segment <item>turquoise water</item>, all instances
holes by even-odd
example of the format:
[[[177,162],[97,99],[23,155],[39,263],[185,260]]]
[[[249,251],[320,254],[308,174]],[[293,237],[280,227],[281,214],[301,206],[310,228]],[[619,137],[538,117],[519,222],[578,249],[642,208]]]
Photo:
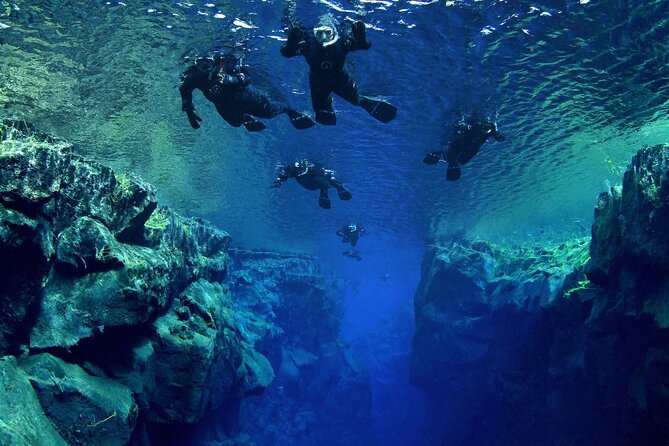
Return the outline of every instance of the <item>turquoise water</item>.
[[[326,269],[347,278],[347,311],[344,336],[353,340],[391,321],[411,331],[411,293],[418,281],[420,257],[425,245],[455,232],[501,241],[539,241],[588,234],[597,193],[618,182],[626,164],[639,147],[669,141],[669,1],[564,0],[560,1],[299,1],[85,2],[53,1],[0,2],[0,103],[4,115],[24,118],[42,129],[77,143],[79,152],[118,169],[136,172],[157,187],[160,200],[184,215],[205,217],[231,234],[236,245],[315,254]],[[201,95],[195,95],[195,105],[204,122],[198,131],[191,129],[181,109],[178,88],[184,57],[222,47],[243,46],[256,85],[310,113],[306,63],[299,59],[284,59],[278,52],[284,38],[286,9],[306,25],[328,11],[341,21],[360,19],[367,23],[372,49],[351,54],[348,61],[363,92],[382,95],[400,108],[396,119],[386,126],[335,97],[339,124],[296,132],[282,115],[267,123],[268,129],[255,135],[228,126]],[[444,165],[428,166],[422,163],[423,154],[438,149],[445,128],[463,111],[497,112],[499,128],[508,136],[503,143],[489,142],[463,170],[462,180],[447,184]],[[319,159],[334,169],[355,197],[346,203],[333,198],[332,210],[318,209],[316,195],[291,182],[278,189],[270,189],[275,163],[304,157]],[[361,222],[369,232],[361,241],[362,263],[343,257],[335,229],[352,220]],[[383,383],[404,378],[400,370],[399,377],[376,375],[379,399],[387,398],[391,391]],[[393,341],[399,355],[409,356],[408,336]],[[412,428],[395,429],[411,439]],[[388,427],[396,411],[385,418]]]
[[[428,238],[463,229],[484,237],[518,238],[579,232],[588,227],[596,194],[618,180],[621,170],[640,145],[661,142],[667,138],[667,2],[580,1],[536,2],[210,2],[99,2],[84,7],[77,2],[3,2],[3,31],[2,103],[6,113],[29,118],[40,126],[81,144],[82,151],[118,168],[136,171],[157,186],[162,199],[182,212],[213,219],[241,244],[317,252],[343,220],[360,219],[377,235],[366,249],[385,251],[385,244],[419,246]],[[191,129],[179,109],[178,84],[182,56],[236,43],[248,48],[247,60],[257,85],[292,102],[299,109],[310,110],[305,63],[280,57],[284,6],[291,5],[297,19],[307,23],[326,11],[341,20],[361,18],[370,26],[371,51],[352,53],[348,59],[363,91],[383,95],[400,107],[397,119],[386,126],[371,119],[363,111],[337,100],[339,123],[334,129],[321,126],[297,133],[281,116],[264,133],[251,135],[227,126],[202,97],[195,97],[196,107],[205,121],[199,132]],[[421,164],[423,154],[438,147],[445,123],[450,123],[460,110],[496,110],[507,141],[487,144],[464,170],[461,182],[445,183],[443,168]],[[315,207],[316,197],[290,183],[280,190],[269,190],[275,162],[304,156],[320,158],[336,170],[355,196],[351,203],[336,202],[330,212]]]

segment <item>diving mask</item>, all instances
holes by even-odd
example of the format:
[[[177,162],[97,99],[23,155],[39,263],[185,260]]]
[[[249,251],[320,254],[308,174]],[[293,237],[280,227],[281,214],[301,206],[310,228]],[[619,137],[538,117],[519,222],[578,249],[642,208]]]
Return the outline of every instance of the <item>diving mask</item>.
[[[338,37],[335,30],[329,26],[320,26],[314,28],[313,33],[314,31],[314,36],[319,43],[323,46],[327,46],[332,44],[336,42]]]

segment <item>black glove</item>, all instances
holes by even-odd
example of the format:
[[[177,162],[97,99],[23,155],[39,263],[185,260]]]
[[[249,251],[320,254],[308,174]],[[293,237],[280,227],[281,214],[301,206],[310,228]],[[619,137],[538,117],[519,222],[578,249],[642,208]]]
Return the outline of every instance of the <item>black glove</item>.
[[[236,74],[237,77],[241,86],[245,86],[248,85],[249,81],[248,76],[246,75],[242,72]]]
[[[367,49],[371,48],[371,42],[368,41],[366,37],[366,27],[363,21],[355,21],[351,26],[353,36],[357,43],[360,48]]]
[[[282,184],[281,180],[278,177],[272,184],[270,187],[273,188],[277,188],[281,186]]]
[[[297,47],[300,41],[304,39],[304,34],[303,30],[299,27],[294,27],[290,29],[288,36],[287,45],[292,48],[293,48]]]
[[[186,110],[187,116],[190,124],[192,128],[197,129],[200,127],[199,121],[200,122],[202,122],[202,119],[197,115],[195,113],[193,109],[189,109],[191,110]]]

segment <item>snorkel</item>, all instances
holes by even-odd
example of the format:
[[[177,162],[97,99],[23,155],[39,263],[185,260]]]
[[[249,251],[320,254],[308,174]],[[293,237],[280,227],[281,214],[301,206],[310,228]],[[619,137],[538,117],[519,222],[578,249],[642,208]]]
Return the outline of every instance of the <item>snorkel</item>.
[[[320,17],[318,25],[313,28],[313,33],[316,40],[323,47],[329,46],[335,43],[339,38],[336,26],[337,22],[330,14],[326,14]]]

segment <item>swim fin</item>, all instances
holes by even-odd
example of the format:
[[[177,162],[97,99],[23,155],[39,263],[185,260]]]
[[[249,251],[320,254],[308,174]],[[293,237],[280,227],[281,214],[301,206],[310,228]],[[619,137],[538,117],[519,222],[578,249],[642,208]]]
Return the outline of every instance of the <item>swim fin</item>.
[[[337,188],[337,192],[338,196],[341,200],[350,200],[353,198],[351,193],[345,187],[341,186]]]
[[[248,115],[245,115],[243,124],[247,131],[252,132],[256,132],[264,130],[266,127],[266,125],[260,121],[257,120]]]
[[[315,113],[315,117],[316,121],[324,125],[336,125],[336,113],[332,110],[322,110]]]
[[[450,181],[455,181],[459,179],[461,175],[461,170],[460,166],[456,164],[451,164],[453,165],[448,165],[447,172],[446,171],[447,180]]]
[[[307,129],[315,125],[315,122],[311,118],[306,115],[293,110],[287,112],[291,123],[296,129],[300,130]]]
[[[442,155],[442,151],[434,151],[429,153],[423,158],[423,162],[430,165],[433,165],[438,163]]]
[[[387,123],[391,121],[396,117],[397,107],[385,101],[373,99],[364,96],[360,96],[360,104],[369,114],[380,122]]]
[[[331,203],[326,189],[321,189],[319,197],[319,206],[324,209],[330,209],[331,207]]]

